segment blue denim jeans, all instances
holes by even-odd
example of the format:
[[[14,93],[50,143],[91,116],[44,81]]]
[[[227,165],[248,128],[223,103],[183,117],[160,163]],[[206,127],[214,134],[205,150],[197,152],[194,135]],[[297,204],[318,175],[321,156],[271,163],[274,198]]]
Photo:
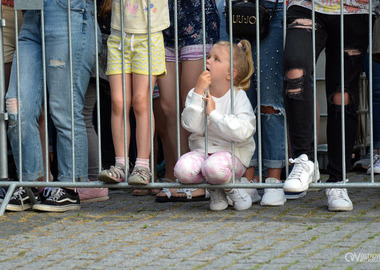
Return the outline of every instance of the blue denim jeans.
[[[263,166],[267,168],[283,168],[285,165],[285,154],[284,117],[285,113],[283,101],[282,86],[282,79],[283,37],[283,27],[282,23],[283,15],[283,3],[278,3],[276,11],[270,22],[269,33],[267,37],[260,42],[260,103],[261,107],[266,106],[271,107],[277,112],[273,113],[265,113],[261,111],[261,140],[262,158]],[[256,71],[252,78],[251,88],[247,93],[253,107],[257,112],[257,106],[258,102],[257,97],[257,62],[258,64],[256,42],[252,42],[252,55],[256,67]],[[258,166],[258,132],[255,133],[255,141],[257,147],[251,162],[251,166]],[[262,5],[269,9],[270,15],[276,3],[265,1],[260,1]]]
[[[217,8],[219,13],[220,21],[220,40],[223,41],[229,41],[229,36],[226,30],[226,20],[224,10],[225,9],[224,2],[226,1],[222,0],[219,0],[218,5],[217,3]]]
[[[372,64],[372,85],[373,97],[372,101],[373,101],[372,107],[373,113],[373,146],[375,150],[380,148],[380,64],[373,61]],[[366,54],[364,67],[367,75],[367,78],[369,78],[369,58],[368,53]]]
[[[44,0],[45,40],[45,59],[42,60],[42,54],[41,11],[29,10],[24,13],[24,21],[19,36],[19,50],[20,94],[18,98],[17,88],[16,64],[12,66],[9,90],[6,96],[9,119],[8,135],[10,140],[16,165],[19,166],[19,148],[18,125],[21,130],[21,146],[22,168],[16,168],[22,172],[23,181],[33,181],[44,175],[42,153],[37,121],[41,112],[43,102],[43,60],[46,63],[46,83],[47,81],[49,111],[57,132],[58,181],[72,181],[73,174],[77,181],[87,181],[88,156],[86,128],[82,113],[84,99],[92,69],[95,63],[95,31],[94,4],[92,0],[71,0],[72,60],[72,69],[74,133],[74,145],[72,141],[72,124],[69,41],[67,0]],[[20,115],[16,112],[19,105]],[[73,153],[75,158],[73,169]],[[13,62],[16,63],[16,54]],[[98,33],[100,41],[100,31]]]
[[[262,162],[264,167],[269,168],[282,168],[285,164],[284,116],[285,112],[283,104],[282,81],[283,32],[283,27],[282,23],[283,15],[283,3],[278,3],[276,11],[270,23],[270,28],[268,36],[260,42],[260,96],[261,106],[270,106],[279,112],[272,114],[261,113]],[[226,22],[224,12],[224,1],[219,1],[218,6],[221,20],[220,29],[220,34],[221,40],[230,40],[225,26]],[[253,107],[257,110],[257,85],[256,81],[257,65],[255,65],[255,73],[252,77],[252,81],[251,86],[247,93]],[[258,167],[258,152],[256,147],[250,166]],[[275,3],[263,0],[259,2],[269,9],[271,15]],[[256,41],[252,42],[252,54],[254,62],[257,63]],[[258,147],[257,131],[255,137],[256,146]]]

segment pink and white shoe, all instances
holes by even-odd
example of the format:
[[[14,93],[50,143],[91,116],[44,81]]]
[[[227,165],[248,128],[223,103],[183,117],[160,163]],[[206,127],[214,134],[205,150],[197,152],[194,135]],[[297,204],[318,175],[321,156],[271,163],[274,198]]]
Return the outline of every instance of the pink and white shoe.
[[[108,192],[108,188],[78,188],[77,191],[79,195],[80,198],[80,202],[86,203],[87,202],[96,202],[105,201],[109,199]]]

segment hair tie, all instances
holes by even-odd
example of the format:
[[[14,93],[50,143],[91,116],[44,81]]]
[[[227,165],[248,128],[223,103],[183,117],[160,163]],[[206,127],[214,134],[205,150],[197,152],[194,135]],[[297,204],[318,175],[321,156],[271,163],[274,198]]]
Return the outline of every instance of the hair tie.
[[[245,52],[246,51],[246,47],[240,42],[236,45],[243,50]]]

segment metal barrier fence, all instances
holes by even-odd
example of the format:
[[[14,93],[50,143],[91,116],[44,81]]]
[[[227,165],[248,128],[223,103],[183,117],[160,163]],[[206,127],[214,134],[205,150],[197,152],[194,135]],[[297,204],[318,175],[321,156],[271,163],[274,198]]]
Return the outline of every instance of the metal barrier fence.
[[[118,188],[136,188],[140,189],[181,187],[185,186],[177,183],[153,183],[153,176],[151,183],[143,186],[131,185],[127,183],[111,184],[105,184],[101,182],[80,182],[74,177],[76,168],[75,159],[75,140],[74,125],[73,71],[72,67],[73,57],[71,50],[72,43],[71,14],[72,10],[68,9],[68,36],[70,52],[70,80],[71,96],[70,105],[72,116],[71,122],[72,156],[72,182],[49,182],[49,175],[45,173],[44,182],[33,182],[23,181],[22,173],[18,175],[19,181],[1,181],[0,186],[9,188],[0,209],[0,216],[4,213],[6,205],[9,201],[11,196],[17,187],[69,187],[73,188],[84,187],[93,188],[97,187]],[[266,184],[263,180],[262,153],[262,140],[261,117],[257,117],[257,140],[259,183],[244,184],[236,182],[234,175],[231,183],[222,185],[212,185],[213,188],[280,188],[283,184]],[[5,101],[3,97],[0,103],[0,179],[6,180],[8,176],[7,145],[6,126],[8,117],[5,107]],[[372,71],[372,16],[369,16],[369,44],[368,105],[368,111],[364,108],[365,119],[369,118],[369,141],[373,143],[373,113],[372,106],[373,102],[372,91],[373,76]],[[37,10],[41,11],[42,53],[42,59],[45,59],[45,45],[44,34],[46,28],[44,24],[44,0],[15,0],[15,10]],[[178,59],[178,32],[177,11],[175,7],[175,55],[176,75],[177,135],[177,139],[177,156],[180,157],[180,115]],[[379,188],[380,184],[375,182],[373,169],[370,182],[330,183],[311,183],[310,188],[329,188],[333,187],[350,188]],[[257,58],[256,62],[257,100],[257,115],[261,115],[261,106],[260,95],[263,90],[260,87],[260,66],[260,48],[261,44],[260,39],[256,37]],[[149,80],[150,93],[152,97],[154,87],[152,78],[151,35],[150,14],[148,11],[149,47],[149,69],[150,73]],[[97,101],[97,120],[99,168],[102,168],[101,140],[102,140],[100,117],[100,105]],[[98,101],[100,97],[99,90],[99,70],[98,47],[98,38],[95,33],[96,79],[96,93]],[[43,89],[44,95],[44,111],[48,111],[47,102],[46,64],[43,60],[44,81]],[[18,96],[22,95],[19,88],[23,75],[19,73],[18,42],[16,42],[16,62],[17,68]],[[0,64],[0,96],[5,97],[4,66]],[[316,123],[314,123],[314,159],[318,161],[318,137]],[[126,113],[124,109],[124,134],[125,158],[128,154],[127,136],[128,132],[127,127]],[[155,165],[154,139],[151,135],[151,173],[155,174]],[[206,47],[205,26],[203,22],[203,46],[204,66],[206,70]],[[312,32],[313,46],[313,70],[316,70],[315,39],[315,28]],[[346,172],[345,147],[342,147],[343,179],[346,179]],[[341,34],[341,67],[344,67],[344,35]],[[345,114],[342,112],[342,145],[345,145]],[[313,90],[314,100],[317,100],[317,76],[313,75]],[[189,184],[185,188],[210,188],[210,184]],[[285,149],[285,160],[288,160],[288,137],[284,131]],[[369,142],[370,164],[373,164],[374,152],[373,144]],[[21,144],[22,130],[19,127],[19,157],[23,155]],[[44,154],[46,161],[45,165],[48,169],[49,150],[47,146]],[[202,0],[202,18],[205,23],[205,1]],[[0,45],[0,62],[4,63],[3,53],[5,49]],[[341,7],[341,31],[343,34],[343,1]],[[48,122],[47,113],[45,113],[45,133],[48,134]],[[286,3],[282,4],[284,12],[283,21],[286,26]],[[230,8],[229,17],[229,29],[232,29],[232,12]],[[341,85],[344,86],[344,68],[341,68]],[[123,93],[125,98],[126,85],[125,78],[123,75]],[[121,24],[123,24],[123,5],[120,6]],[[94,1],[94,17],[97,18],[97,12],[96,1]],[[316,119],[317,111],[317,106],[314,102],[314,119]],[[155,134],[152,120],[150,126],[150,133]],[[124,43],[121,41],[121,49],[123,56],[125,52]],[[342,104],[344,104],[344,87],[341,87],[342,95]],[[153,102],[150,102],[150,114],[153,115]],[[147,0],[147,11],[151,8],[151,1]],[[16,18],[15,34],[18,40],[17,22]],[[315,16],[313,11],[312,20],[312,25],[315,25]],[[289,174],[288,164],[286,163],[284,170]],[[232,32],[230,32],[229,42],[233,41]],[[48,136],[45,137],[45,144],[49,145]],[[259,31],[259,20],[256,25],[257,34]],[[369,1],[369,9],[372,10],[372,1]],[[226,5],[232,5],[232,1],[228,0]],[[2,19],[2,28],[7,23]],[[233,58],[232,47],[231,49],[231,64]],[[68,7],[73,1],[67,0]],[[20,157],[19,168],[23,165]],[[257,13],[259,0],[256,0]],[[283,32],[285,38],[286,32],[285,26]],[[234,100],[233,92],[230,99]],[[96,22],[94,32],[97,32]],[[126,69],[123,61],[123,71]],[[207,127],[207,117],[204,125]],[[234,153],[234,146],[232,142],[232,150]],[[286,121],[285,122],[285,130],[287,130]],[[176,7],[178,1],[174,1]],[[17,19],[17,11],[14,15]],[[231,74],[234,71],[231,66]],[[342,105],[342,111],[344,111],[344,105]],[[207,142],[205,146],[207,154]],[[126,104],[124,97],[124,108]],[[231,81],[231,88],[234,82]],[[232,104],[232,113],[234,109]]]

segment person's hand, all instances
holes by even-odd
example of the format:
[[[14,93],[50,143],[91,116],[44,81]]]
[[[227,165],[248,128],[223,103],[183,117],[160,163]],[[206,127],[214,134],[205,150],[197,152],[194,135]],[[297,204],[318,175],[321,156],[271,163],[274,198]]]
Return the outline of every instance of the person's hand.
[[[201,74],[198,78],[194,91],[194,92],[198,94],[203,95],[211,83],[211,76],[209,71],[206,70],[201,73]]]
[[[215,102],[212,96],[208,90],[207,92],[207,96],[203,98],[207,103],[206,110],[207,115],[211,115],[210,114],[214,109],[215,111]]]

